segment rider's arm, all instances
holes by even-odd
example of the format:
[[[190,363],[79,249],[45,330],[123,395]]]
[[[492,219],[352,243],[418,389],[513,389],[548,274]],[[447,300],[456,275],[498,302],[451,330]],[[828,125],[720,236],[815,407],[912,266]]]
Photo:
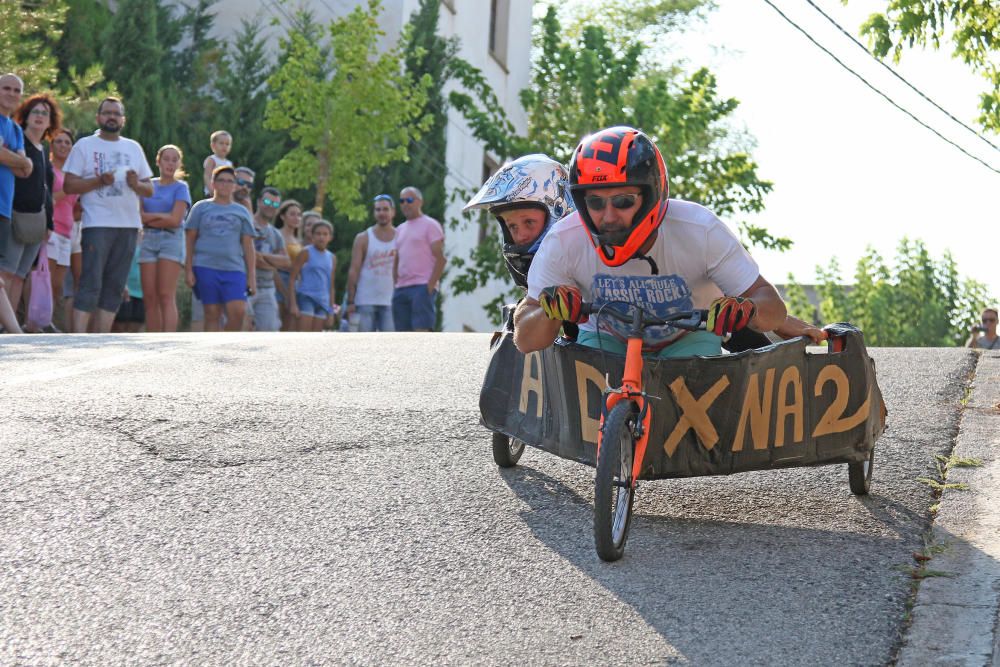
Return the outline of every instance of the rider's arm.
[[[801,336],[810,338],[814,344],[819,344],[822,340],[827,340],[828,336],[827,332],[813,325],[793,316],[788,315],[782,325],[774,330],[775,334],[785,340],[796,337]]]
[[[758,275],[756,281],[744,292],[738,296],[751,299],[756,307],[756,312],[749,325],[753,329],[759,332],[765,332],[778,329],[785,321],[787,315],[786,306],[774,287],[762,276]]]
[[[527,296],[519,304],[514,315],[514,342],[517,349],[523,353],[541,350],[551,345],[558,335],[562,321],[549,319],[541,308],[538,301]]]

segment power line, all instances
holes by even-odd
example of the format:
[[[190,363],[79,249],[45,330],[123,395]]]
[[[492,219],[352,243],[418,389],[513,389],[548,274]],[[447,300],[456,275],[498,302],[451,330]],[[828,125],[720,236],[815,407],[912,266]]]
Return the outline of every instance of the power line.
[[[995,144],[936,103],[921,91],[876,56],[866,47],[811,0],[805,0],[811,6],[861,49],[884,68],[933,106],[981,140],[996,150],[1000,151],[1000,146]]]
[[[946,137],[929,125],[918,118],[912,113],[901,106],[847,65],[810,35],[807,31],[794,22],[769,0],[762,0],[768,5],[786,21],[800,32],[811,42],[825,53],[842,67],[856,77],[869,88],[899,110],[943,140],[974,160],[996,173],[1000,174],[1000,169],[995,168],[985,161],[969,152],[959,145]]]

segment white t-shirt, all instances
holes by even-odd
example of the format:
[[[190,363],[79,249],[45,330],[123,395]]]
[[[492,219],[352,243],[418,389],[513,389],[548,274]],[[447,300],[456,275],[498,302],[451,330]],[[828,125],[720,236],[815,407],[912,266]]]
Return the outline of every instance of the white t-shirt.
[[[638,305],[656,316],[663,317],[678,311],[707,308],[713,299],[721,295],[737,296],[746,291],[760,275],[758,266],[731,231],[707,208],[691,202],[671,199],[657,237],[649,253],[659,270],[655,276],[649,262],[643,259],[633,259],[618,267],[608,267],[600,261],[582,221],[576,212],[556,223],[547,234],[533,260],[528,275],[528,296],[537,300],[541,290],[549,286],[572,285],[580,289],[585,301],[600,305],[609,301],[624,301]],[[647,328],[644,339],[644,348],[653,350],[661,349],[683,335],[683,331],[666,326]],[[628,333],[628,326],[610,317],[601,316],[601,329],[624,341]],[[582,331],[597,331],[596,317],[592,316],[579,326]]]
[[[140,201],[138,195],[125,183],[125,172],[130,169],[137,173],[139,180],[152,178],[152,173],[145,156],[139,144],[133,140],[124,138],[114,141],[108,141],[95,134],[80,139],[73,147],[62,170],[83,178],[91,178],[107,172],[115,172],[116,178],[112,185],[100,187],[82,195],[80,200],[83,211],[82,228],[101,227],[130,228],[141,228]]]

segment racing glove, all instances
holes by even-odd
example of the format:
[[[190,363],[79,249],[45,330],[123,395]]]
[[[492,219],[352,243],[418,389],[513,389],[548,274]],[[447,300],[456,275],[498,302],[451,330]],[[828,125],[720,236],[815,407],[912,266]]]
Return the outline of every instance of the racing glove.
[[[712,302],[708,309],[706,324],[706,330],[720,336],[730,335],[747,327],[757,309],[752,300],[739,297],[721,297]]]
[[[578,323],[584,322],[588,319],[587,315],[581,313],[582,295],[577,287],[562,285],[544,288],[539,295],[539,304],[549,319]]]

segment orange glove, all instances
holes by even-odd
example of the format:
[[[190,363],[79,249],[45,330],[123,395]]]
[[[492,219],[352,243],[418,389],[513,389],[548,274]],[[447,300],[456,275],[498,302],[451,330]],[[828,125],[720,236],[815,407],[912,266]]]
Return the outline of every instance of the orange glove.
[[[539,296],[539,304],[549,319],[578,323],[587,321],[588,317],[581,313],[582,295],[576,287],[563,285],[561,286],[551,286],[543,289]]]
[[[728,335],[739,331],[748,326],[749,323],[756,311],[756,307],[752,300],[739,297],[721,297],[712,302],[708,309],[708,314],[706,322],[706,330],[720,336]]]

